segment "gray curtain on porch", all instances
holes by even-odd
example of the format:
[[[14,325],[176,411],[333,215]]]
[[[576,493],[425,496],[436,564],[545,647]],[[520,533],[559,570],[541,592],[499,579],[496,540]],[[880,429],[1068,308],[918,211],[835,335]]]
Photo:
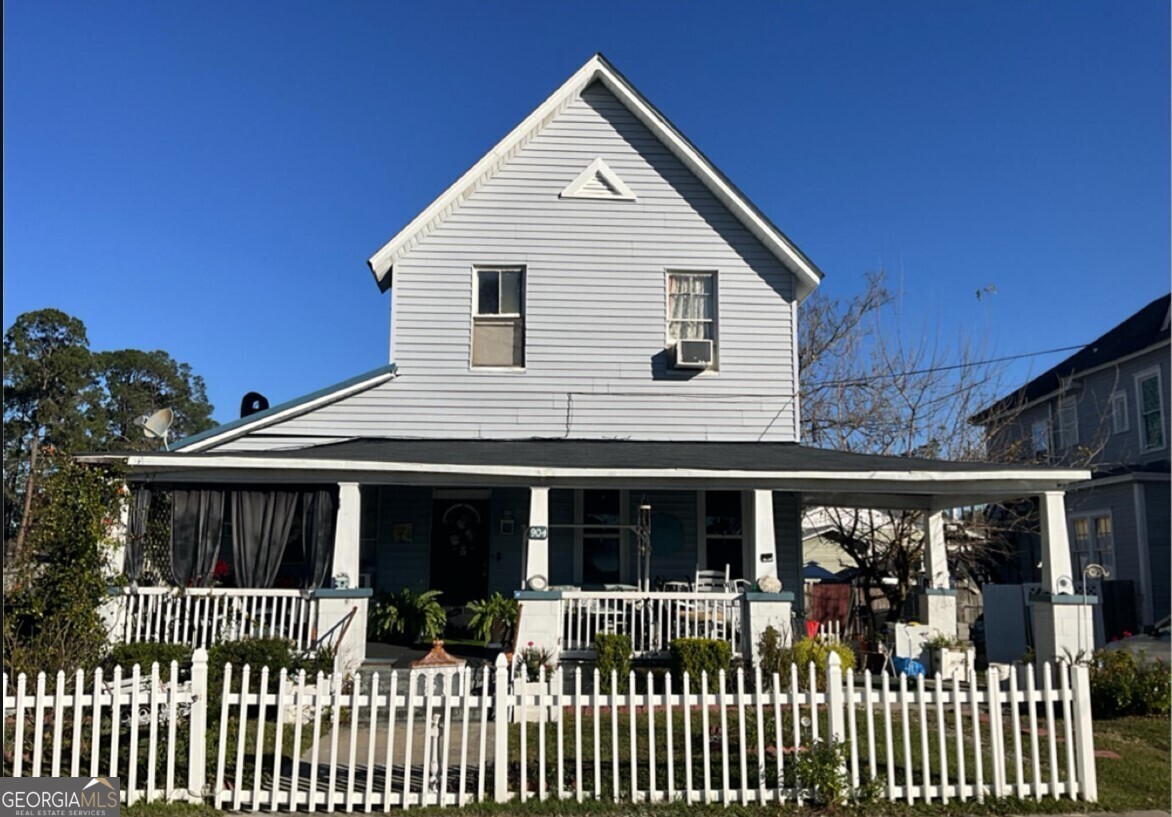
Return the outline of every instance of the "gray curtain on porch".
[[[221,545],[225,498],[224,491],[215,489],[175,489],[173,493],[172,518],[172,571],[175,582],[181,586],[209,586],[213,578],[213,573]]]
[[[273,587],[289,537],[300,491],[238,490],[232,492],[232,514],[233,562],[237,586],[242,587],[264,588]]]
[[[304,580],[304,586],[310,589],[318,589],[325,584],[330,570],[333,552],[337,502],[332,489],[319,489],[303,492],[302,499],[301,533],[306,563],[306,574]]]
[[[152,494],[151,486],[143,485],[135,489],[131,506],[124,557],[124,573],[130,582],[137,583],[143,567],[145,544]]]

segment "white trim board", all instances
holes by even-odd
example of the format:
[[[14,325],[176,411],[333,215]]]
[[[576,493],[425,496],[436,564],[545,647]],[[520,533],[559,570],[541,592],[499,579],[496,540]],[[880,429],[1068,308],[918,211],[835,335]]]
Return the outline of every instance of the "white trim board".
[[[595,54],[549,97],[446,190],[369,258],[368,264],[380,288],[384,290],[391,286],[393,266],[492,176],[564,108],[578,98],[584,89],[599,80],[681,161],[778,260],[794,273],[797,279],[796,298],[803,301],[819,284],[823,275],[786,236],[766,219],[711,163],[618,73],[601,54]]]
[[[912,471],[900,472],[758,471],[693,468],[663,469],[622,468],[598,468],[432,463],[401,463],[381,461],[282,457],[232,456],[175,456],[143,454],[139,455],[94,455],[78,457],[82,461],[110,461],[124,458],[130,468],[181,471],[212,469],[227,471],[318,471],[412,475],[506,477],[532,480],[534,484],[583,480],[590,484],[600,480],[645,480],[649,486],[666,480],[699,481],[714,484],[740,483],[745,486],[772,483],[777,490],[805,486],[874,484],[879,491],[881,485],[981,488],[996,490],[1033,491],[1055,490],[1052,486],[1090,479],[1090,472],[1084,469],[1020,470],[1009,468],[992,471]]]

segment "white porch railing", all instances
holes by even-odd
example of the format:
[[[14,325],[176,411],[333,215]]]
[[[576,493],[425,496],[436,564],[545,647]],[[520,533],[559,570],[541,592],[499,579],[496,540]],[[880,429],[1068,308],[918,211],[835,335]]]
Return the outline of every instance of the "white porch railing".
[[[566,658],[593,656],[593,639],[598,633],[629,635],[636,658],[666,654],[673,639],[680,638],[710,638],[729,642],[734,656],[741,654],[741,629],[742,607],[741,594],[732,592],[714,593],[680,592],[623,592],[562,591],[561,652]]]
[[[159,587],[125,591],[116,598],[122,602],[122,609],[117,611],[113,631],[114,639],[121,643],[158,642],[208,648],[219,641],[253,637],[275,637],[292,641],[299,650],[308,650],[315,644],[318,625],[318,600],[295,589],[175,588]]]

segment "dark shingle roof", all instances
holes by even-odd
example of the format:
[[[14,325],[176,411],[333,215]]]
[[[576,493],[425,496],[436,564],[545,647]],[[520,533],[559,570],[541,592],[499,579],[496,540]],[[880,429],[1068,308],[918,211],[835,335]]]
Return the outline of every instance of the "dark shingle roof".
[[[1094,341],[1018,389],[972,416],[970,422],[980,424],[1003,412],[1022,406],[1059,390],[1062,379],[1097,367],[1142,350],[1170,336],[1167,321],[1172,295],[1164,295],[1150,303]]]
[[[289,450],[234,452],[171,453],[178,463],[186,457],[235,457],[456,465],[610,469],[689,469],[742,471],[871,472],[891,473],[915,471],[954,472],[1003,471],[1005,464],[958,462],[834,451],[786,443],[542,439],[498,440],[445,440],[362,438],[343,442]],[[1015,471],[1048,470],[1026,466],[1013,466]]]

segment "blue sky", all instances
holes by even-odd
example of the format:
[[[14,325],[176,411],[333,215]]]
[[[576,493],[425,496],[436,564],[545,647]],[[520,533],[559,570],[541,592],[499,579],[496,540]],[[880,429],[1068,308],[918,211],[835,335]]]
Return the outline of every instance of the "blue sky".
[[[1088,341],[1169,288],[1169,12],[1167,2],[784,2],[717,6],[703,3],[559,3],[47,2],[20,0],[4,4],[4,325],[24,311],[52,306],[83,319],[94,348],[163,348],[205,377],[220,421],[236,417],[242,394],[256,389],[278,402],[383,364],[388,358],[389,296],[379,293],[364,261],[590,56],[600,50],[824,270],[829,294],[848,295],[868,271],[884,266],[905,291],[904,313],[947,334],[977,334],[995,354],[1026,352]],[[1056,362],[1052,355],[1014,368],[1020,378]],[[974,292],[990,284],[998,294],[978,301]]]

